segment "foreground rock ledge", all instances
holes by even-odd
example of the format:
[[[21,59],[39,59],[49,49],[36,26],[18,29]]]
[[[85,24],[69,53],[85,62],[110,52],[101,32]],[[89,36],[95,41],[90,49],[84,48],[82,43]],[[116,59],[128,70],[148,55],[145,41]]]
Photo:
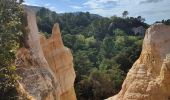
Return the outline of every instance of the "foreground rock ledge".
[[[64,46],[61,37],[59,26],[58,24],[55,24],[52,31],[52,36],[48,39],[47,39],[42,35],[39,34],[36,21],[36,17],[34,13],[29,9],[24,8],[27,16],[27,21],[28,25],[25,29],[24,38],[22,42],[23,46],[23,47],[19,49],[16,58],[17,73],[21,76],[22,79],[18,82],[19,84],[19,88],[18,90],[20,94],[21,95],[19,99],[24,100],[76,100],[74,89],[75,72],[73,68],[73,58],[72,54],[69,49]]]
[[[161,24],[155,24],[150,27],[146,32],[145,37],[143,43],[143,47],[142,52],[139,58],[134,64],[133,66],[128,73],[126,78],[122,86],[122,88],[120,92],[115,96],[108,99],[106,100],[170,100],[170,26],[168,26]]]

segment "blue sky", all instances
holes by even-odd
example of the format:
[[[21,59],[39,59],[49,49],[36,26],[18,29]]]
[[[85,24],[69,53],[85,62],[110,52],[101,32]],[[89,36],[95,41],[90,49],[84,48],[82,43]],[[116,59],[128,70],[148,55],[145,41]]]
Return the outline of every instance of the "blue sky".
[[[170,19],[170,0],[25,0],[25,4],[30,5],[45,7],[57,12],[57,13],[72,12],[81,11],[85,12],[87,11],[96,14],[98,14],[105,17],[109,17],[114,15],[121,16],[123,11],[127,10],[129,12],[129,16],[133,16],[136,17],[140,15],[145,18],[147,23],[151,24],[155,22],[156,21],[164,19]]]

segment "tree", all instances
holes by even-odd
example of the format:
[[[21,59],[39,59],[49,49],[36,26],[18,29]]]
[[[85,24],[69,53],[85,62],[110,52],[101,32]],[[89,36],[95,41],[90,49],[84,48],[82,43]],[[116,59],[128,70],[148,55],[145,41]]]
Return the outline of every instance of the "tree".
[[[21,1],[23,0],[20,0],[20,2],[17,2],[17,0],[1,0],[0,3],[0,95],[1,93],[0,99],[3,100],[9,100],[10,96],[16,96],[14,95],[16,92],[14,88],[16,87],[17,74],[15,72],[16,68],[12,64],[14,63],[15,55],[17,49],[19,45],[19,38],[18,38],[21,34],[20,27],[21,29],[21,19],[23,14],[23,10],[21,6]],[[17,98],[12,98],[15,99]]]
[[[112,81],[110,76],[108,74],[95,69],[90,73],[90,75],[78,83],[79,90],[76,92],[79,92],[80,97],[77,98],[80,100],[101,100],[105,99],[110,96],[114,94],[115,94],[114,91],[114,86],[113,81]]]
[[[111,58],[113,56],[116,50],[115,51],[115,46],[114,39],[110,37],[105,37],[102,44],[102,48],[100,49],[103,49],[103,54],[106,56],[104,57]]]
[[[93,30],[95,37],[97,40],[103,40],[104,38],[108,33],[108,28],[110,23],[111,23],[110,19],[106,18],[101,19],[97,20],[96,20],[93,22],[92,23],[90,26],[91,26],[91,30]]]
[[[163,23],[167,25],[170,25],[170,19],[166,20],[162,20],[162,24]]]
[[[137,17],[137,18],[140,22],[144,22],[145,20],[146,19],[140,16]]]
[[[126,18],[129,13],[128,11],[125,11],[122,13],[122,17],[125,18]]]

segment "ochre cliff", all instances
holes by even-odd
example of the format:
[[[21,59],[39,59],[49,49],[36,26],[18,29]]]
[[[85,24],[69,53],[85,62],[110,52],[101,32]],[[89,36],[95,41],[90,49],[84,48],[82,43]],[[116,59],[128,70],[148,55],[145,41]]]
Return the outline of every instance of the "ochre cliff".
[[[145,37],[143,43],[143,47],[142,52],[139,58],[134,64],[133,66],[128,73],[126,78],[122,86],[122,88],[120,92],[115,96],[108,99],[106,100],[170,100],[170,26],[168,26],[161,24],[155,24],[150,27],[146,32]]]
[[[19,86],[18,90],[20,94],[21,95],[19,99],[24,100],[76,100],[76,96],[74,90],[75,70],[74,72],[73,65],[73,57],[71,51],[66,47],[63,44],[60,32],[59,25],[55,24],[52,31],[52,36],[48,39],[47,39],[42,35],[39,34],[36,21],[36,17],[34,13],[34,12],[29,9],[25,8],[25,10],[27,18],[27,23],[24,33],[25,31],[23,38],[24,38],[22,43],[23,47],[19,49],[16,55],[16,60],[17,72],[21,78],[22,79],[18,81],[19,85]]]

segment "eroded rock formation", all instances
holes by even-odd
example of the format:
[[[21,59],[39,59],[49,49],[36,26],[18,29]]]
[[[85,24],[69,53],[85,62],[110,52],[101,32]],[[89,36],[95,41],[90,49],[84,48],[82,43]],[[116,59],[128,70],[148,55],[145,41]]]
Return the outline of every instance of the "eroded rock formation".
[[[19,90],[20,95],[22,95],[21,100],[28,100],[26,99],[33,100],[76,100],[75,92],[74,91],[74,87],[75,73],[73,67],[73,57],[70,50],[66,47],[63,44],[60,32],[59,25],[55,24],[52,31],[52,36],[48,39],[47,39],[42,35],[39,34],[36,22],[36,17],[33,11],[29,10],[30,9],[25,8],[25,10],[27,17],[27,22],[28,24],[26,28],[25,27],[24,40],[23,47],[19,49],[17,54],[16,55],[16,61],[17,71],[19,75],[20,77],[21,75],[21,80],[19,80],[19,87],[18,92]]]
[[[122,86],[122,88],[120,92],[115,96],[108,99],[106,100],[170,100],[170,26],[168,26],[161,24],[155,24],[150,27],[146,32],[145,37],[143,43],[143,47],[142,52],[139,58],[134,64],[133,66],[128,73],[126,78]]]

